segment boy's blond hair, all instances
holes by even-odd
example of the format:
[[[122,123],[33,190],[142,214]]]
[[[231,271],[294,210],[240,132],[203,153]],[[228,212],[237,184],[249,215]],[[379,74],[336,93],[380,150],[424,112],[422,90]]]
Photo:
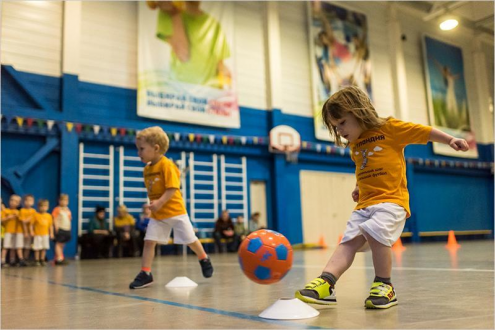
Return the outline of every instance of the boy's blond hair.
[[[58,200],[67,199],[68,201],[69,197],[68,194],[61,193],[59,196]]]
[[[123,211],[127,212],[128,211],[126,205],[122,204],[118,206],[118,211]]]
[[[324,104],[322,110],[322,118],[325,125],[328,128],[330,135],[335,137],[335,144],[338,146],[344,146],[340,136],[335,128],[331,123],[331,119],[337,120],[342,118],[349,112],[356,118],[360,126],[364,130],[375,129],[380,127],[386,122],[388,118],[382,118],[378,116],[377,112],[372,104],[370,99],[359,87],[350,86],[342,89],[331,96]]]
[[[167,135],[161,127],[155,126],[144,129],[137,134],[136,139],[144,140],[147,143],[153,146],[157,144],[160,148],[160,153],[164,154],[168,151],[169,145],[169,139]]]
[[[9,201],[13,199],[17,199],[20,203],[21,199],[21,197],[19,195],[15,194],[14,194],[10,196]]]

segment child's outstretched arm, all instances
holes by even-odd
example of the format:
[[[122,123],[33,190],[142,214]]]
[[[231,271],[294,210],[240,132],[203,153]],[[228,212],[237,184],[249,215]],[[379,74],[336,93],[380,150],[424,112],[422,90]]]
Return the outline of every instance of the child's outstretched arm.
[[[170,200],[178,189],[176,188],[168,188],[162,196],[158,199],[150,202],[150,209],[153,213],[157,211]]]
[[[468,151],[469,149],[468,143],[463,139],[456,138],[435,128],[432,128],[429,138],[429,141],[442,143],[450,145],[450,147],[457,151]]]

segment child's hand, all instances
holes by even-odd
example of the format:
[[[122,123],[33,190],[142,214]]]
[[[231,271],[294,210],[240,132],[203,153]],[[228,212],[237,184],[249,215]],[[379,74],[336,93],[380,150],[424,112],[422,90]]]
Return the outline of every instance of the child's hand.
[[[162,204],[157,200],[155,200],[150,202],[149,207],[152,212],[157,212],[162,206]]]
[[[359,189],[357,185],[356,187],[352,193],[352,198],[354,202],[358,202],[359,200]]]
[[[450,147],[457,151],[468,151],[469,149],[468,142],[467,144],[466,140],[457,138],[452,138],[449,143]]]

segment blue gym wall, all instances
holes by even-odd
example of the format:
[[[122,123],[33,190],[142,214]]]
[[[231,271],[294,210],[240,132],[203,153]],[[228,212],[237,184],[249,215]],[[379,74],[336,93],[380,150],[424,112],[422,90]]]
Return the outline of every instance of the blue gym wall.
[[[69,132],[65,129],[56,127],[49,133],[46,127],[39,129],[19,129],[14,117],[41,119],[132,129],[141,129],[153,125],[160,125],[165,131],[185,133],[267,137],[270,128],[282,124],[290,125],[300,132],[302,140],[312,143],[322,143],[314,138],[313,118],[285,114],[276,108],[270,111],[241,107],[241,129],[223,129],[159,121],[136,116],[136,90],[79,82],[77,76],[67,75],[57,78],[15,71],[11,66],[2,66],[1,101],[2,113],[2,197],[6,203],[12,191],[4,179],[7,169],[22,167],[29,158],[47,143],[47,137],[58,140],[57,146],[24,175],[20,187],[22,193],[33,193],[36,198],[44,197],[50,200],[51,206],[55,206],[57,195],[62,192],[70,194],[72,215],[77,216],[78,144],[81,140],[133,147],[132,137],[95,137],[91,134]],[[408,175],[413,215],[405,229],[416,233],[420,231],[468,230],[493,229],[494,223],[493,173],[488,169],[438,168],[409,164]],[[248,180],[264,180],[267,184],[268,226],[285,234],[292,243],[302,243],[301,204],[299,170],[328,171],[354,173],[354,168],[349,156],[301,151],[298,164],[287,164],[284,156],[268,154],[266,140],[261,145],[245,145],[199,144],[186,141],[171,141],[171,152],[188,151],[244,156],[248,159]],[[430,144],[426,146],[410,146],[406,148],[406,156],[434,160],[466,160],[435,155]],[[479,144],[480,162],[493,162],[493,144],[485,145]],[[67,255],[74,256],[77,250],[76,243],[73,239],[68,246]],[[77,228],[73,228],[73,234],[77,236]]]

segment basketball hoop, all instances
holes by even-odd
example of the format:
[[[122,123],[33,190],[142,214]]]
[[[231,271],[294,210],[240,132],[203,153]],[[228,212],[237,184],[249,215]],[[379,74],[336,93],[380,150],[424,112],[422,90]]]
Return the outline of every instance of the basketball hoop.
[[[285,125],[281,125],[273,128],[270,132],[269,151],[273,153],[284,153],[286,157],[286,161],[290,163],[297,163],[299,151],[300,151],[301,143],[300,134],[293,128],[289,126]]]

